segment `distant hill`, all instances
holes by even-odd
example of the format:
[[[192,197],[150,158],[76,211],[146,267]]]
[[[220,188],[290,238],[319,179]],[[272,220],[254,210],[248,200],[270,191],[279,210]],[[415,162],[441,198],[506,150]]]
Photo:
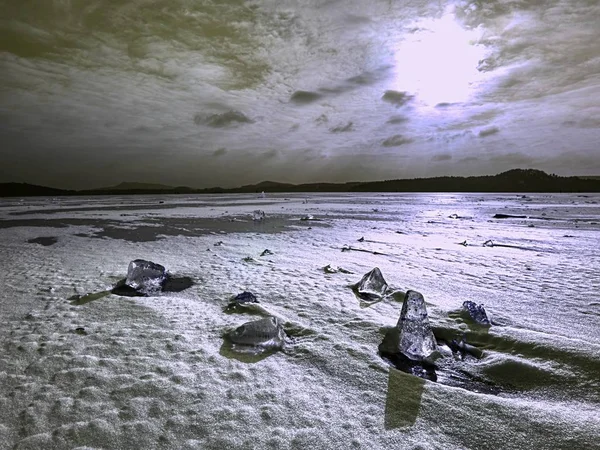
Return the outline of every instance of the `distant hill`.
[[[76,191],[71,191],[24,183],[0,183],[0,197],[15,197],[38,196],[59,196],[76,194]]]
[[[168,186],[168,185],[147,183],[133,182],[123,182],[115,186],[98,188],[93,190],[125,191],[134,190],[171,190],[176,189],[172,186]]]
[[[401,179],[367,182],[290,184],[267,181],[256,184],[227,189],[219,187],[200,189],[193,189],[185,186],[173,187],[157,184],[133,183],[123,183],[112,187],[92,190],[70,191],[26,184],[12,183],[0,184],[0,197],[15,196],[103,195],[108,195],[216,193],[307,192],[508,192],[522,193],[529,192],[600,192],[600,177],[563,177],[532,169],[514,169],[492,176],[455,177],[451,176],[409,179]]]

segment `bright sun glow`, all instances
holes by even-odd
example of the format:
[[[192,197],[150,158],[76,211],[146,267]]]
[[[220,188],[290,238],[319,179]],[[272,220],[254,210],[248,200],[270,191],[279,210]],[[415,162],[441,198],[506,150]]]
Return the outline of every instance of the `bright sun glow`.
[[[466,101],[470,96],[474,84],[482,75],[477,69],[480,60],[484,59],[486,51],[483,45],[478,44],[481,37],[481,29],[466,30],[458,24],[453,13],[448,12],[442,18],[420,20],[414,24],[414,33],[408,35],[400,43],[395,54],[395,60],[397,74],[395,84],[397,90],[415,94],[420,101],[432,106],[444,102],[452,103]]]

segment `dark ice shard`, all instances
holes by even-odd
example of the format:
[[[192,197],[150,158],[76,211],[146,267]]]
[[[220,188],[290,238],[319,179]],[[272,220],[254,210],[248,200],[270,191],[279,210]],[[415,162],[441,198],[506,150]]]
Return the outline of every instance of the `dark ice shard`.
[[[484,307],[483,304],[476,304],[475,302],[467,300],[463,302],[463,307],[468,313],[471,318],[477,323],[484,326],[491,326],[491,320]]]
[[[259,303],[256,296],[252,293],[248,291],[244,291],[234,297],[233,302],[238,303]]]
[[[356,285],[356,289],[359,295],[368,299],[375,299],[383,297],[387,292],[388,286],[379,268],[376,267],[364,275],[358,284]]]
[[[276,317],[268,317],[263,319],[245,323],[227,334],[227,338],[235,345],[244,347],[252,349],[253,348],[258,351],[267,350],[278,349],[282,348],[285,342],[286,334],[282,324]],[[234,347],[239,350],[239,347]]]
[[[422,294],[416,291],[410,290],[406,292],[400,316],[397,325],[399,332],[399,341],[398,348],[399,352],[412,360],[422,361],[429,358],[437,349],[436,341],[428,320],[428,316],[424,299]]]
[[[167,278],[166,270],[164,266],[148,261],[140,259],[132,260],[128,267],[127,277],[124,284],[132,288],[136,291],[146,295],[151,295],[160,292]]]

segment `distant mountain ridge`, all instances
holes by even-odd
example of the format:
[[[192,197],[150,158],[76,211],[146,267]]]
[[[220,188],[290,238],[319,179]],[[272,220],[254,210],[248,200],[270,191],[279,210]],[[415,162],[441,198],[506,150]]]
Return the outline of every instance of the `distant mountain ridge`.
[[[170,190],[175,189],[175,187],[166,185],[153,183],[131,182],[122,182],[119,184],[114,186],[108,187],[103,187],[94,190],[101,190],[105,191],[107,190],[111,191],[122,190]]]
[[[0,197],[83,195],[174,194],[230,193],[290,192],[516,192],[600,192],[600,177],[565,177],[547,173],[534,169],[513,169],[496,175],[461,177],[450,176],[408,179],[400,179],[366,182],[292,184],[267,181],[235,188],[217,188],[195,189],[184,186],[174,187],[158,184],[152,184],[125,182],[112,187],[88,190],[64,190],[23,183],[0,183]]]

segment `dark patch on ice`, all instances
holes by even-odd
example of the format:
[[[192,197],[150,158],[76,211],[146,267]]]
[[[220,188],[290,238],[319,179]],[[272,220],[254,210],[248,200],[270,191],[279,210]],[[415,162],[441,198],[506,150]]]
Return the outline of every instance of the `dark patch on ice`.
[[[194,285],[192,278],[186,276],[182,277],[175,277],[167,273],[165,281],[162,284],[160,291],[157,293],[175,293],[184,291]],[[134,288],[126,284],[126,279],[121,279],[109,292],[116,295],[132,297],[144,297],[149,296],[149,294]]]
[[[316,92],[299,90],[294,92],[290,97],[290,101],[296,104],[301,105],[312,103],[322,98],[322,95]]]
[[[194,117],[194,122],[199,125],[203,124],[215,128],[220,128],[243,124],[252,124],[254,121],[241,112],[235,110],[231,110],[224,113],[220,113],[204,116],[200,114],[196,114]]]
[[[38,237],[36,238],[30,239],[26,242],[31,243],[35,243],[40,244],[44,246],[50,246],[55,244],[59,241],[57,237]]]
[[[6,228],[24,226],[65,228],[71,226],[85,226],[96,229],[86,233],[76,233],[80,237],[121,239],[133,242],[149,242],[163,239],[167,236],[202,236],[219,233],[275,233],[293,230],[298,221],[286,216],[270,216],[266,219],[261,221],[247,220],[247,217],[241,218],[222,217],[212,218],[145,218],[130,222],[102,219],[46,219],[12,220],[0,221],[0,228]],[[330,225],[322,221],[313,226],[329,227]]]
[[[493,218],[498,219],[507,219],[514,218],[525,219],[528,217],[525,215],[514,215],[508,214],[498,213],[494,215]]]
[[[396,106],[402,106],[406,104],[412,100],[414,97],[406,92],[395,91],[393,90],[386,90],[381,99]]]
[[[398,134],[399,135],[394,135],[382,141],[381,145],[384,147],[395,147],[404,145],[413,142],[413,139],[405,137],[405,136]]]
[[[112,289],[81,295],[76,294],[68,298],[73,305],[82,305],[105,297],[111,294],[128,297],[147,297],[148,294],[129,286],[125,283],[126,279],[125,278],[118,281]],[[165,293],[171,293],[180,292],[194,285],[193,280],[189,277],[175,277],[169,274],[168,273],[166,278],[162,285],[160,292],[156,294]]]

